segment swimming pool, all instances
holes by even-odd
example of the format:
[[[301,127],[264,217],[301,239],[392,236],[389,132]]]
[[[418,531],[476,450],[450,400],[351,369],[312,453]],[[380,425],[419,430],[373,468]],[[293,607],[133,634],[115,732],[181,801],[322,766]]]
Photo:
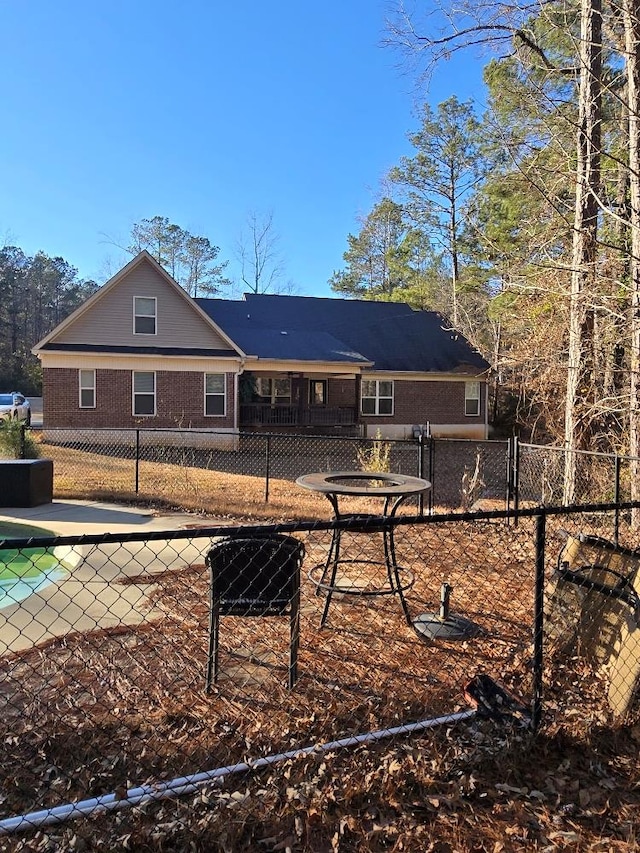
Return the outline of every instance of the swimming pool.
[[[34,593],[59,580],[67,574],[67,569],[56,554],[54,549],[42,547],[15,549],[10,547],[0,548],[0,609],[19,603]],[[30,525],[0,521],[0,540],[51,537],[55,535],[52,531]]]

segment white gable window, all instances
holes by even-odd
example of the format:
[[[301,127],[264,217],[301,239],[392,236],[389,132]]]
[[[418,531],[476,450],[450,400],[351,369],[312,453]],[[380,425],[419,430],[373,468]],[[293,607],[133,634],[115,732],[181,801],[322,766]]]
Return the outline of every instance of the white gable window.
[[[205,385],[205,416],[224,416],[226,413],[226,378],[224,374],[205,373],[204,377]]]
[[[387,380],[373,380],[367,379],[362,381],[361,386],[361,411],[363,415],[393,415],[393,399],[394,385],[393,381]]]
[[[480,413],[480,382],[476,381],[470,381],[465,383],[465,416],[478,416]]]
[[[156,411],[156,379],[155,372],[141,371],[134,371],[132,376],[133,380],[133,415],[155,415]]]
[[[155,335],[157,332],[157,301],[155,297],[142,297],[134,296],[134,334]]]
[[[95,370],[81,369],[79,372],[79,408],[95,408],[96,404],[96,374]]]

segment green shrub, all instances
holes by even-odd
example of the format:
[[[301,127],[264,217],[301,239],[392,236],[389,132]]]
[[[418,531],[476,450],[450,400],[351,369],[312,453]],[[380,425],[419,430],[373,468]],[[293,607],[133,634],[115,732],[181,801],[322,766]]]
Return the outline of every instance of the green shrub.
[[[23,423],[10,419],[0,422],[0,455],[10,458],[21,459],[19,458],[32,459],[39,458],[40,454],[40,449],[38,444],[36,443],[30,430],[24,427]]]

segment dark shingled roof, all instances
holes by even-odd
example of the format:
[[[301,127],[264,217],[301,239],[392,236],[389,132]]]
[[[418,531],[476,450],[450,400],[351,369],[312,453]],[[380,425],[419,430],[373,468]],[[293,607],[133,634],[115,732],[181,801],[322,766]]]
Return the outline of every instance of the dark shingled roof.
[[[461,334],[450,328],[445,319],[437,312],[415,311],[408,305],[401,303],[260,294],[248,294],[242,301],[199,299],[194,300],[246,354],[263,358],[311,361],[372,362],[378,370],[425,372],[452,372],[465,370],[474,373],[485,371],[490,366]]]

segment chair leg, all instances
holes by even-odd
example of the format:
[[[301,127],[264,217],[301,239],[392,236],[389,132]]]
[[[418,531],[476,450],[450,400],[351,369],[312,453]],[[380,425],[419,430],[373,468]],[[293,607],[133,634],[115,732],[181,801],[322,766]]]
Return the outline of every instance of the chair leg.
[[[385,559],[390,586],[392,591],[398,594],[407,625],[412,625],[412,621],[403,591],[399,568],[397,562],[393,529],[383,531]]]
[[[291,633],[290,642],[289,678],[288,683],[289,689],[293,689],[298,677],[297,664],[300,634],[300,608],[299,603],[300,595],[298,590],[294,596],[291,603],[290,618],[290,629]]]
[[[328,587],[325,591],[325,602],[321,619],[320,626],[322,628],[326,622],[335,584],[338,566],[340,561],[341,541],[341,531],[335,528],[334,533],[335,537],[333,555],[333,561],[331,567],[331,572]]]
[[[326,578],[330,571],[334,557],[334,551],[336,547],[336,543],[340,533],[341,532],[333,529],[331,539],[330,546],[322,573],[319,580],[320,584],[326,583]],[[315,590],[315,595],[319,596],[321,592],[321,587],[318,585]]]
[[[219,611],[216,611],[216,620],[214,634],[214,642],[213,665],[213,679],[216,684],[218,680],[219,666]]]
[[[219,627],[219,610],[217,605],[212,604],[210,614],[209,640],[205,690],[208,694],[211,689],[211,684],[217,682],[218,674]]]

